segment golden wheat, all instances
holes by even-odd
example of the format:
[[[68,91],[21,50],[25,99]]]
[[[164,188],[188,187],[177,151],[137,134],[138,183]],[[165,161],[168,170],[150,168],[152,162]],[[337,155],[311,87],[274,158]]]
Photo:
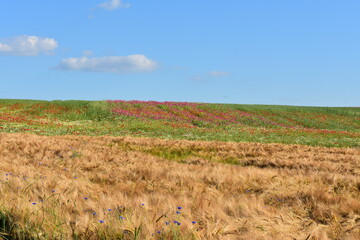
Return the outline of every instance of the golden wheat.
[[[323,148],[294,145],[247,143],[235,143],[167,140],[144,138],[120,137],[91,137],[61,136],[51,137],[22,134],[1,134],[0,136],[0,209],[12,224],[17,224],[13,231],[23,230],[23,234],[30,234],[40,239],[68,239],[75,236],[81,239],[113,239],[117,237],[124,239],[217,239],[360,239],[360,149]]]

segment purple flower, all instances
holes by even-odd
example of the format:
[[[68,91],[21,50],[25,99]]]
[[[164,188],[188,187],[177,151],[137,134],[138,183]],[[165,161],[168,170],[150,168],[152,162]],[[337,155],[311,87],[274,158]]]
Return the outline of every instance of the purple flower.
[[[118,217],[122,220],[125,218],[122,216]]]
[[[104,223],[104,220],[99,220],[100,223]]]
[[[165,224],[168,225],[170,224],[170,222],[166,221],[165,220]]]
[[[109,212],[113,210],[112,209],[108,209]]]
[[[31,204],[35,205],[38,203],[34,202]]]
[[[180,210],[183,208],[180,206],[178,206],[177,209]]]
[[[85,200],[88,200],[88,197],[84,197]]]
[[[196,221],[192,221],[192,224],[196,224],[197,222]]]
[[[93,214],[94,216],[98,214],[96,212],[92,212],[92,216]]]
[[[180,211],[176,211],[176,214],[181,214],[181,212]]]
[[[181,225],[181,223],[177,221],[174,221],[175,224],[180,225]]]

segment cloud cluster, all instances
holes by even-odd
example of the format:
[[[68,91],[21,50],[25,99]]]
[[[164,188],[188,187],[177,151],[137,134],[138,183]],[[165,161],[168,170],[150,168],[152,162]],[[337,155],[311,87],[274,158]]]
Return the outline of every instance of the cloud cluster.
[[[57,41],[51,38],[43,38],[36,36],[32,36],[22,35],[0,40],[0,55],[26,56],[33,56],[41,54],[51,54],[53,50],[58,47]]]
[[[89,50],[83,51],[83,56],[78,58],[68,58],[61,60],[56,69],[63,70],[69,70],[101,72],[125,73],[144,72],[149,72],[158,68],[158,64],[154,61],[141,54],[138,54],[126,56],[116,56],[94,57],[90,57],[93,53]],[[36,36],[22,35],[0,40],[0,56],[34,56],[42,54],[51,54],[58,46],[57,41],[51,38],[43,38]]]
[[[98,72],[128,73],[135,72],[146,72],[155,70],[158,66],[158,64],[152,60],[143,55],[130,55],[128,56],[116,56],[98,57],[90,58],[85,56],[78,58],[68,58],[61,61],[57,67],[57,69],[64,70],[93,71]]]
[[[130,7],[130,4],[126,4],[122,3],[122,0],[110,0],[106,2],[104,2],[98,5],[101,8],[103,8],[107,10],[114,10],[118,8],[125,8]]]

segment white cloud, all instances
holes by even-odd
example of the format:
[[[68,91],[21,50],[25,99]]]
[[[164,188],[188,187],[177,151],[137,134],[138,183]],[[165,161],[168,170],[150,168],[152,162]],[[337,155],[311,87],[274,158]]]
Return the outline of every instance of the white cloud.
[[[9,45],[0,43],[0,52],[7,52],[11,51],[11,47]]]
[[[98,5],[99,7],[109,10],[114,10],[118,8],[125,8],[130,7],[130,4],[126,4],[122,3],[122,0],[110,0],[106,2],[104,2]]]
[[[94,71],[99,72],[127,73],[136,72],[141,72],[152,71],[158,68],[158,64],[157,63],[143,55],[130,55],[128,56],[112,56],[93,58],[89,58],[85,56],[78,58],[68,58],[61,61],[57,67],[57,69],[64,70]]]
[[[54,39],[48,38],[44,38],[33,36],[22,35],[0,40],[0,55],[28,56],[34,56],[42,53],[47,54],[51,54],[53,50],[58,47],[58,43]]]
[[[194,76],[193,75],[190,79],[194,81],[202,81],[203,79],[203,77],[198,75]]]
[[[208,73],[209,76],[216,77],[223,77],[228,76],[231,74],[228,72],[216,71],[212,71]]]
[[[84,56],[89,56],[93,55],[93,52],[89,50],[84,50],[83,53]]]

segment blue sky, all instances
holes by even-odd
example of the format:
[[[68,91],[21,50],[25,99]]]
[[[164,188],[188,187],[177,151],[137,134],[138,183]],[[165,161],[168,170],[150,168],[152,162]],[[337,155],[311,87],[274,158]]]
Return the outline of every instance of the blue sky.
[[[150,0],[47,0],[27,0],[13,1],[2,1],[0,12],[0,98],[39,99],[47,100],[64,99],[104,100],[109,99],[175,101],[252,104],[268,104],[326,106],[360,106],[360,1],[350,0],[345,1],[325,0],[280,1],[256,0],[247,1],[237,0],[184,0],[180,1]]]

